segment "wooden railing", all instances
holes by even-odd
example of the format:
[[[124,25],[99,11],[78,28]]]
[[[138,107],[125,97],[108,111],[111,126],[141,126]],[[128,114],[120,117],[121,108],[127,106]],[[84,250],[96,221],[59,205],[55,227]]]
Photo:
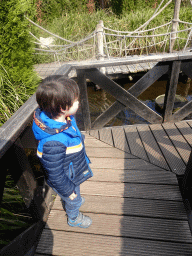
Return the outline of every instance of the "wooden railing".
[[[0,129],[0,160],[1,166],[0,183],[1,181],[0,190],[0,201],[2,200],[6,177],[8,170],[18,188],[27,208],[29,209],[30,214],[34,220],[34,224],[7,246],[6,246],[0,251],[0,255],[25,255],[34,245],[37,240],[37,238],[41,231],[48,216],[52,200],[53,202],[53,193],[51,189],[50,190],[46,184],[44,187],[45,191],[43,191],[43,186],[39,186],[32,170],[25,151],[25,148],[36,148],[37,144],[32,133],[30,124],[32,120],[33,113],[37,106],[35,102],[35,96],[33,96],[3,125]]]
[[[80,97],[84,130],[88,130],[102,127],[107,123],[122,110],[127,106],[150,123],[173,122],[181,120],[192,112],[192,101],[188,103],[174,114],[172,114],[173,107],[178,80],[179,72],[184,72],[188,77],[192,78],[192,53],[178,53],[158,55],[123,58],[119,59],[88,62],[83,62],[73,65],[64,65],[57,70],[56,74],[67,76],[74,67],[77,72],[77,79],[80,89]],[[53,191],[46,186],[44,192],[42,186],[38,185],[25,152],[25,148],[37,148],[37,143],[32,133],[31,124],[33,113],[37,106],[34,94],[0,129],[0,157],[1,169],[0,180],[1,184],[0,189],[0,203],[2,199],[6,176],[8,168],[19,189],[25,203],[36,222],[34,225],[17,238],[9,245],[4,248],[0,251],[0,255],[23,255],[33,247],[37,239],[47,218],[53,199]],[[159,62],[139,80],[127,91],[98,70],[102,67],[126,65],[138,63],[145,62]],[[163,75],[170,74],[170,79],[167,84],[164,108],[165,110],[163,118],[136,98]],[[86,79],[90,80],[115,97],[116,102],[93,122],[91,123],[87,90]]]
[[[61,75],[65,72],[66,76],[74,67],[77,72],[77,79],[81,93],[81,104],[85,130],[103,127],[106,124],[121,111],[127,107],[143,118],[150,123],[174,122],[182,120],[192,112],[192,103],[191,101],[179,110],[173,114],[173,110],[175,98],[179,75],[180,72],[184,72],[189,78],[192,78],[192,52],[187,52],[183,53],[177,53],[153,55],[135,57],[131,57],[109,60],[86,62],[81,62],[71,65],[64,65],[57,70],[56,73]],[[158,63],[139,80],[127,91],[120,86],[101,72],[98,70],[103,67],[112,66],[130,65],[140,63],[144,63],[147,62],[156,62]],[[114,97],[117,101],[113,104],[92,123],[91,122],[87,92],[86,79],[89,79]],[[169,74],[170,79],[167,82],[167,86],[165,92],[164,115],[162,116],[158,114],[136,98],[147,89],[164,74]]]

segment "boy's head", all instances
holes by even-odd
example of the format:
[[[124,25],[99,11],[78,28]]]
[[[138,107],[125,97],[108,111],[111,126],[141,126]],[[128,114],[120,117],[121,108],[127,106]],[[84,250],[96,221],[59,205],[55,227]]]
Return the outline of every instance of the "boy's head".
[[[44,79],[37,89],[36,94],[36,99],[39,106],[42,111],[45,111],[48,116],[53,119],[57,117],[61,114],[61,110],[65,110],[69,109],[78,98],[79,96],[79,89],[77,83],[71,79],[65,78],[64,76],[58,75],[54,75],[48,77]]]

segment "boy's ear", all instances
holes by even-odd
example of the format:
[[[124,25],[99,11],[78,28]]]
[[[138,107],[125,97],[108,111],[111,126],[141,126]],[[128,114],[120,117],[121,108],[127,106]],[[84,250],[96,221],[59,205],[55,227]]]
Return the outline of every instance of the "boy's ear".
[[[63,110],[62,108],[60,109],[61,113],[65,114],[65,110]]]
[[[65,110],[61,108],[60,109],[61,113],[65,114],[65,112],[69,109],[67,105]]]

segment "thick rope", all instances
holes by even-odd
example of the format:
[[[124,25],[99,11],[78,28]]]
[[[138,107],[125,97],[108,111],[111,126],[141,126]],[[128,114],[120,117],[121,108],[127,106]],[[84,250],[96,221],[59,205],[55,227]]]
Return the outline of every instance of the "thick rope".
[[[172,1],[173,0],[169,0],[169,2],[168,3],[163,6],[165,7],[160,8],[162,9],[150,18],[150,19],[137,29],[136,28],[135,32],[139,30],[150,23],[153,19],[161,13]]]
[[[55,37],[64,41],[71,43],[74,43],[72,41],[65,39],[55,34],[54,34],[47,30],[42,27],[31,20],[27,17],[25,16],[26,19],[32,24],[36,26],[42,30]]]
[[[183,32],[191,30],[191,28],[187,28],[189,29],[180,30],[180,31],[166,33],[162,34],[148,35],[140,35],[142,36],[138,35],[123,35],[113,34],[105,33],[105,35],[111,36],[115,36],[121,38],[146,38],[144,37],[150,38],[155,37],[164,36],[177,33]]]
[[[118,34],[118,33],[127,34],[132,34],[136,33],[136,34],[140,33],[138,34],[142,33],[146,33],[154,30],[154,29],[156,30],[163,27],[168,25],[172,23],[172,21],[168,22],[168,23],[158,26],[157,27],[146,30],[140,31],[135,32],[135,31],[130,32],[128,31],[119,31],[104,27],[105,30],[108,30],[114,32]],[[191,24],[192,26],[192,23],[188,23]]]

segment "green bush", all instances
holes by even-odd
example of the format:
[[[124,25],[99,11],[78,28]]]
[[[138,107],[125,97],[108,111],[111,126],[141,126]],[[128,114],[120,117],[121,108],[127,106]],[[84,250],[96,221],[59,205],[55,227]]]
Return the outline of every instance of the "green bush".
[[[28,32],[28,21],[24,18],[24,14],[33,8],[33,4],[31,0],[2,0],[0,7],[0,20],[2,25],[1,29],[0,38],[0,43],[1,55],[0,64],[4,66],[7,71],[14,81],[22,82],[26,84],[30,84],[34,81],[35,75],[33,71],[33,64],[32,60],[33,46],[31,42],[32,41]]]
[[[1,32],[0,33],[0,48],[1,54],[0,61],[1,73],[0,71],[1,87],[6,93],[7,89],[9,92],[9,85],[11,84],[14,90],[20,91],[21,94],[24,89],[25,93],[24,94],[29,96],[33,94],[39,80],[37,75],[33,69],[33,46],[31,38],[28,32],[29,25],[23,14],[26,14],[34,16],[35,12],[34,4],[32,0],[1,0],[0,11]],[[9,83],[5,82],[5,77],[9,77]],[[26,100],[25,96],[21,101]],[[21,87],[22,91],[18,89]],[[21,105],[19,103],[18,107]],[[11,106],[7,106],[8,108]],[[13,109],[14,111],[17,109]]]

